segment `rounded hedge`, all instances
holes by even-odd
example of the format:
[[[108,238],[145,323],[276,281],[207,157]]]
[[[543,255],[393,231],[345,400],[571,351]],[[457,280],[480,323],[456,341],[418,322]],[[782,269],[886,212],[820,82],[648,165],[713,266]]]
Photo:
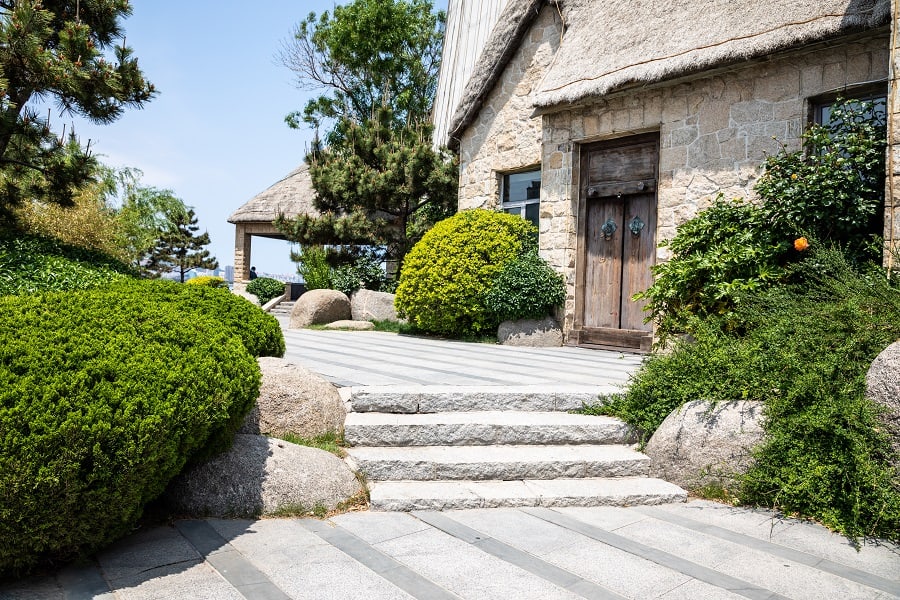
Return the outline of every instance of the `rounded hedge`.
[[[203,275],[192,278],[185,282],[186,284],[200,286],[204,286],[216,288],[227,288],[227,284],[222,277]]]
[[[500,272],[493,286],[486,295],[485,303],[488,308],[495,313],[500,321],[527,319],[541,319],[551,314],[556,307],[560,306],[565,302],[566,292],[563,276],[553,270],[545,260],[541,258],[536,250],[525,253],[506,263]]]
[[[408,319],[416,327],[426,332],[457,337],[476,335],[495,330],[499,323],[497,316],[485,306],[485,296],[493,286],[500,271],[507,262],[536,247],[536,230],[532,224],[518,216],[480,209],[461,212],[436,224],[412,249],[405,257],[396,296],[396,305],[400,314]]]
[[[285,284],[275,279],[266,277],[258,277],[248,283],[246,289],[247,292],[256,296],[261,304],[265,304],[271,300],[279,296],[283,296],[285,292]]]
[[[261,324],[246,308],[263,313],[243,299],[217,289],[147,281],[112,285],[108,288],[38,295],[0,297],[0,575],[17,575],[43,562],[66,560],[93,552],[132,529],[146,503],[159,496],[172,478],[188,463],[225,449],[258,395],[260,373],[250,345],[269,352],[278,348],[254,330]]]

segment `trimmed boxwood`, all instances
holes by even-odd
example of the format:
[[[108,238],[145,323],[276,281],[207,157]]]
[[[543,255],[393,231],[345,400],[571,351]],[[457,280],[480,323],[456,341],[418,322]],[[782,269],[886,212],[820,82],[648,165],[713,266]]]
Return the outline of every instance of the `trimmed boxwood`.
[[[275,279],[266,277],[258,277],[247,284],[246,291],[251,294],[255,295],[259,300],[260,304],[265,304],[271,300],[279,296],[283,296],[285,292],[285,284]]]
[[[486,306],[495,313],[500,321],[527,319],[541,319],[553,313],[554,309],[565,302],[566,292],[563,276],[552,269],[548,263],[540,257],[536,250],[532,250],[506,263],[485,298]]]
[[[251,347],[277,354],[277,344],[260,332],[259,308],[222,290],[160,282],[135,282],[75,292],[0,297],[0,575],[17,575],[43,562],[67,560],[94,551],[132,529],[146,503],[159,496],[171,479],[189,463],[226,448],[259,392],[260,374]]]
[[[479,335],[496,329],[499,324],[498,316],[485,305],[485,297],[505,264],[519,255],[535,248],[536,230],[531,223],[515,215],[480,209],[461,212],[436,224],[413,248],[405,258],[396,295],[396,305],[401,316],[406,316],[414,326],[426,332],[458,337]]]

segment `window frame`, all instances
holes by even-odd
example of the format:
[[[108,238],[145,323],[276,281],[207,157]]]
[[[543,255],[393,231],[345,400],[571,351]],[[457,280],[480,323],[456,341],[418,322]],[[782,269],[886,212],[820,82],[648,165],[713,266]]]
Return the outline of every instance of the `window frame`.
[[[824,109],[833,105],[838,98],[852,99],[866,101],[884,98],[886,107],[888,91],[888,83],[886,79],[874,82],[870,82],[849,86],[808,98],[808,122],[823,125],[828,124],[823,119]]]
[[[499,200],[499,209],[510,214],[516,214],[523,218],[535,224],[540,229],[540,194],[542,186],[542,172],[540,164],[534,166],[510,172],[498,173],[500,181]],[[510,182],[510,178],[519,175],[532,175],[531,181],[535,182],[534,175],[537,175],[538,188],[536,197],[531,198],[527,197],[523,198],[508,199],[511,187]],[[527,216],[529,206],[533,206],[537,207],[537,222],[531,220]],[[518,210],[514,213],[510,210]]]

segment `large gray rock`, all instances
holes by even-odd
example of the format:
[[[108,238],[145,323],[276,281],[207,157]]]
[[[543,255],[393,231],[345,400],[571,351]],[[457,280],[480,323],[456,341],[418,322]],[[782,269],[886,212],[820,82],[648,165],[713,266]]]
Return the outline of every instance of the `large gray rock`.
[[[381,321],[400,322],[394,304],[395,294],[360,289],[352,294],[351,304],[352,319],[356,321]]]
[[[751,464],[753,448],[762,442],[764,434],[762,426],[762,404],[758,402],[740,401],[714,403],[707,401],[693,401],[672,412],[663,422],[648,442],[645,451],[651,461],[651,476],[661,478],[690,490],[709,485],[731,486],[734,482],[734,474],[746,472]]]
[[[350,301],[344,293],[336,290],[316,289],[304,293],[296,302],[292,310],[289,324],[289,328],[302,328],[314,324],[323,324],[341,320],[349,320],[351,316]]]
[[[165,494],[166,503],[177,512],[197,517],[237,517],[252,518],[262,515],[284,512],[304,512],[322,505],[330,510],[359,493],[362,485],[344,461],[326,451],[292,444],[281,440],[255,435],[237,434],[232,449],[180,475],[170,485]]]
[[[900,459],[900,340],[889,346],[878,355],[871,365],[866,377],[867,398],[879,406],[882,410],[881,418],[890,437],[895,454],[895,465]]]
[[[345,406],[336,387],[319,375],[284,359],[272,357],[259,357],[258,361],[262,375],[260,393],[256,404],[248,415],[240,430],[241,433],[257,433],[280,436],[288,433],[309,439],[328,433],[338,433],[342,431],[346,412]]]
[[[533,320],[527,319],[512,321],[503,321],[498,328],[498,340],[500,344],[514,346],[539,347],[557,347],[563,344],[563,336],[561,328],[556,320],[548,316],[541,320]]]

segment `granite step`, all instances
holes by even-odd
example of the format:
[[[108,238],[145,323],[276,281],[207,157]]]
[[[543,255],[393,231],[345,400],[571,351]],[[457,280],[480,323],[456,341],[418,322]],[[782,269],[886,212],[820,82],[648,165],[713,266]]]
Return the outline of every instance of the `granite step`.
[[[406,480],[430,481],[439,480],[490,480],[547,479],[597,477],[624,477],[645,476],[649,474],[649,458],[626,445],[521,445],[453,446],[373,447],[355,447],[348,450],[350,461],[371,481]]]
[[[433,386],[369,386],[352,389],[351,405],[354,412],[413,413],[437,413],[483,411],[532,411],[541,412],[578,410],[584,406],[598,403],[598,394],[609,394],[621,392],[621,387],[614,385],[596,386],[574,385],[570,386],[548,385],[513,386],[470,386],[437,385]]]
[[[374,510],[390,511],[445,510],[508,507],[580,507],[652,505],[687,501],[687,493],[676,485],[657,479],[642,477],[600,478],[500,481],[370,481],[370,507]]]
[[[553,412],[499,411],[481,412],[465,412],[400,414],[351,412],[347,415],[344,432],[345,441],[352,446],[449,446],[600,444],[625,444],[637,442],[637,435],[632,428],[617,418]]]

